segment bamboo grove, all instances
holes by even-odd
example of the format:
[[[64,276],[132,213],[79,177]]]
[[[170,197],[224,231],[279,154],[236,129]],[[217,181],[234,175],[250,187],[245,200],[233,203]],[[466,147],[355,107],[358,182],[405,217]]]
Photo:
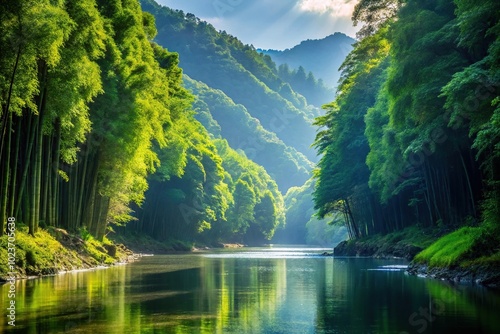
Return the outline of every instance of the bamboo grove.
[[[265,171],[252,166],[254,171],[246,172],[238,167],[252,162],[221,143],[217,145],[239,162],[225,166],[215,144],[206,131],[194,118],[191,104],[194,98],[182,85],[182,72],[178,65],[178,55],[164,49],[152,42],[156,32],[153,16],[142,11],[137,0],[41,0],[0,1],[0,137],[0,233],[4,233],[4,225],[9,215],[27,225],[32,235],[41,227],[59,227],[74,231],[85,229],[101,240],[109,230],[109,223],[120,224],[139,218],[130,228],[149,233],[161,239],[182,235],[190,241],[200,238],[225,238],[242,239],[247,231],[253,231],[256,239],[270,238],[277,226],[283,222],[283,200],[275,184]],[[239,205],[245,206],[247,221],[232,224],[226,216],[237,215]],[[183,205],[191,210],[183,215]],[[272,219],[256,219],[264,214]],[[242,193],[251,197],[248,203]],[[161,197],[170,204],[161,203]]]
[[[358,35],[359,40],[342,65],[342,75],[336,101],[324,106],[327,115],[317,118],[316,123],[320,128],[315,145],[323,155],[316,173],[315,203],[320,217],[339,211],[344,214],[351,237],[355,238],[377,233],[385,233],[401,229],[409,225],[453,227],[483,222],[487,226],[498,228],[500,217],[500,99],[499,95],[500,73],[500,2],[492,0],[473,1],[467,0],[418,1],[414,0],[361,0],[354,10],[353,22],[365,22]]]

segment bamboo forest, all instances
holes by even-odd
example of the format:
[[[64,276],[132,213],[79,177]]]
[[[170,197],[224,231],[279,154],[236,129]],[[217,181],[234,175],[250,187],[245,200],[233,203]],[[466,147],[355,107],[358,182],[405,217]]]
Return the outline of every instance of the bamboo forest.
[[[498,333],[500,329],[500,147],[500,3],[496,0],[299,0],[274,2],[269,0],[1,0],[0,7],[0,301],[3,312],[0,333],[438,333],[455,332]]]

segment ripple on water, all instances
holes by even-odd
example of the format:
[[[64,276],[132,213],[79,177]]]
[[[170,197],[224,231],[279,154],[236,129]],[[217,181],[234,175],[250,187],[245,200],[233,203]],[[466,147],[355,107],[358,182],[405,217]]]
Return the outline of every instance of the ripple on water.
[[[408,267],[408,265],[383,265],[385,266],[380,266],[376,268],[371,268],[365,270],[369,271],[403,271],[407,269]]]

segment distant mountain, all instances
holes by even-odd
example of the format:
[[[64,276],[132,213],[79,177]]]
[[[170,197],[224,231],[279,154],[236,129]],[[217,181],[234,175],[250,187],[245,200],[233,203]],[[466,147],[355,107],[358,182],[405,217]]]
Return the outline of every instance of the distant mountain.
[[[281,51],[277,50],[256,50],[270,56],[277,65],[288,64],[289,68],[298,69],[301,65],[307,72],[311,71],[317,79],[322,79],[325,84],[331,87],[336,87],[340,78],[340,74],[338,70],[348,53],[353,49],[352,44],[356,42],[354,39],[342,33],[336,33],[322,39],[314,40],[307,40],[292,48]]]
[[[313,119],[321,114],[322,110],[308,102],[305,97],[292,88],[290,83],[280,77],[276,65],[269,56],[258,53],[253,46],[245,45],[236,38],[224,32],[217,31],[213,26],[191,14],[161,6],[152,0],[141,0],[142,9],[154,15],[158,32],[154,40],[163,47],[179,54],[180,66],[186,75],[185,84],[196,96],[195,106],[198,119],[214,137],[226,139],[233,149],[240,149],[251,159],[264,167],[276,181],[283,194],[291,187],[302,185],[310,176],[314,161],[317,161],[317,153],[311,146],[317,130],[312,125]],[[311,91],[316,83],[303,82],[304,91]]]
[[[316,135],[316,130],[312,125],[312,121],[319,113],[318,109],[307,105],[305,98],[291,89],[289,83],[284,81],[278,76],[277,69],[270,57],[258,53],[253,46],[245,45],[236,38],[224,32],[218,32],[213,26],[191,14],[161,6],[152,0],[141,0],[141,4],[144,10],[151,13],[155,16],[158,33],[155,39],[157,43],[171,51],[179,52],[180,60],[180,66],[186,74],[193,79],[204,83],[213,88],[221,90],[237,104],[244,105],[252,117],[256,118],[266,130],[273,132],[288,146],[292,146],[305,155],[312,161],[317,160],[316,151],[310,147]]]

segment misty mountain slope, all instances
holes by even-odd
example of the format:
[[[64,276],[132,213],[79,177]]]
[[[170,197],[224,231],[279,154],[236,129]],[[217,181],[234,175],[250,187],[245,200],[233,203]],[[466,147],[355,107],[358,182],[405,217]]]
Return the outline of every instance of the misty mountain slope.
[[[184,78],[185,86],[197,97],[194,106],[197,114],[195,116],[215,138],[225,138],[232,148],[244,151],[248,158],[263,166],[269,174],[277,183],[281,191],[284,192],[291,187],[301,185],[309,178],[313,165],[305,156],[292,147],[286,146],[275,134],[264,129],[258,120],[252,117],[243,105],[235,103],[221,91],[209,87],[205,84],[192,79],[185,74]]]
[[[315,128],[311,125],[312,119],[320,113],[317,108],[306,106],[304,98],[292,90],[289,84],[280,79],[275,66],[269,57],[260,54],[251,46],[245,46],[237,39],[223,32],[217,32],[213,26],[200,20],[193,15],[163,7],[151,0],[141,0],[143,9],[155,15],[158,32],[155,41],[167,49],[180,53],[180,65],[186,74],[195,80],[203,82],[209,86],[221,90],[237,104],[243,105],[253,117],[257,118],[265,129],[275,133],[286,145],[291,146],[307,156],[309,160],[317,161],[317,154],[310,146],[315,137]]]
[[[291,68],[298,69],[301,65],[307,72],[311,71],[317,79],[322,79],[324,83],[331,87],[336,87],[341,74],[338,70],[348,53],[353,49],[352,45],[356,40],[342,33],[336,33],[322,39],[312,40],[307,40],[292,48],[281,51],[279,50],[261,50],[265,55],[269,55],[277,65],[288,64]]]

